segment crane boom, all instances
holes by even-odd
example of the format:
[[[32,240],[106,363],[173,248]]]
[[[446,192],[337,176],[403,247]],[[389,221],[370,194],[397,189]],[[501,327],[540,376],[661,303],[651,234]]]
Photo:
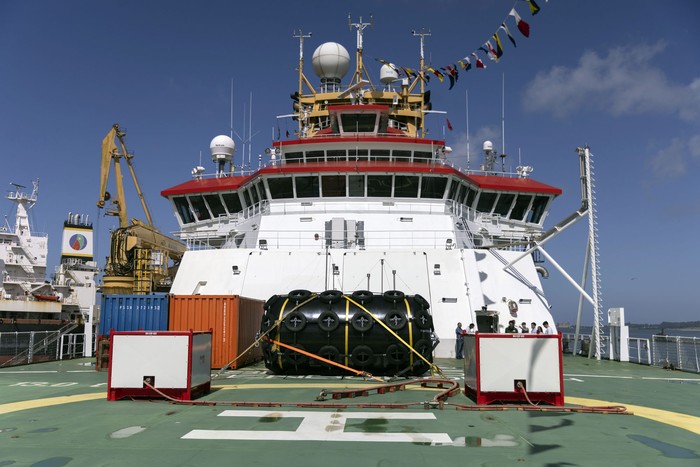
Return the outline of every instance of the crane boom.
[[[99,208],[104,208],[105,202],[111,198],[110,194],[106,190],[111,166],[113,161],[115,169],[115,181],[117,192],[117,199],[112,202],[115,206],[114,209],[106,210],[106,215],[113,215],[119,217],[120,227],[127,227],[129,223],[126,207],[123,182],[123,177],[121,169],[121,161],[122,157],[126,161],[138,196],[145,214],[148,226],[153,227],[152,218],[144,196],[137,179],[135,171],[131,162],[133,155],[128,153],[124,139],[126,132],[119,128],[119,124],[115,123],[112,128],[102,141],[102,151],[100,185],[100,197],[97,203]],[[119,143],[119,148],[115,143],[115,137]]]
[[[153,224],[150,212],[139,184],[131,160],[134,156],[128,152],[124,140],[125,132],[116,123],[102,141],[100,180],[100,196],[96,205],[102,209],[111,196],[106,190],[112,165],[114,165],[117,196],[112,202],[113,207],[105,211],[106,215],[119,216],[119,228],[111,232],[110,251],[103,279],[102,292],[109,294],[146,294],[156,291],[168,291],[176,269],[186,249],[185,245],[177,240],[161,233]],[[147,223],[128,218],[121,167],[122,159],[126,161],[137,193],[147,219]]]

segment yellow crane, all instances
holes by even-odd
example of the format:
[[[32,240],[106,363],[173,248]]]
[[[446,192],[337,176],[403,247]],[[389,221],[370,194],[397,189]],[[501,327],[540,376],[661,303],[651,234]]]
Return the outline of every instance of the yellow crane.
[[[114,165],[115,181],[117,196],[112,201],[112,208],[106,209],[105,215],[118,216],[120,226],[111,233],[110,252],[105,269],[101,291],[108,294],[146,294],[156,291],[168,291],[178,264],[186,249],[185,245],[179,241],[161,233],[153,224],[152,218],[132,164],[133,155],[127,151],[124,139],[126,133],[116,123],[102,141],[102,153],[100,179],[100,195],[97,205],[101,210],[112,197],[106,190],[112,165]],[[129,220],[127,213],[121,164],[123,159],[126,162],[146,217],[146,223],[133,218]]]

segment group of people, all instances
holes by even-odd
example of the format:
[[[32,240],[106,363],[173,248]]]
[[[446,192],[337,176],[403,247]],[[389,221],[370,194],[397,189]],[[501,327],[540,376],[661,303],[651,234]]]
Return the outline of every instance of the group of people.
[[[553,328],[549,326],[549,323],[545,320],[540,327],[534,322],[532,322],[529,328],[526,322],[522,322],[518,328],[515,320],[510,320],[508,325],[503,332],[508,333],[518,333],[541,334],[550,335],[555,333]],[[455,357],[458,359],[463,359],[464,343],[462,336],[476,333],[476,327],[472,322],[465,331],[462,327],[462,323],[458,321],[455,331],[456,338],[455,349]]]
[[[472,322],[465,331],[462,327],[462,323],[458,322],[455,330],[456,338],[455,351],[455,355],[457,359],[463,359],[463,354],[464,342],[462,336],[469,334],[476,334],[476,328]]]
[[[505,328],[504,333],[521,333],[540,334],[544,334],[548,335],[555,334],[554,329],[550,327],[548,322],[546,321],[543,322],[542,326],[539,326],[534,322],[531,323],[529,329],[526,322],[522,322],[520,326],[516,326],[516,320],[510,320],[508,327]]]

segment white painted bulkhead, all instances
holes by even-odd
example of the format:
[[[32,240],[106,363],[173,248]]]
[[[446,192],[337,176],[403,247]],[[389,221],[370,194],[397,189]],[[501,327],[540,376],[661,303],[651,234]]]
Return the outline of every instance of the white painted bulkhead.
[[[192,295],[234,294],[264,300],[275,294],[285,294],[295,289],[306,289],[317,293],[327,289],[337,289],[347,293],[366,288],[376,293],[395,288],[411,295],[420,294],[429,301],[434,319],[435,331],[441,341],[434,354],[438,357],[454,357],[454,330],[458,321],[466,325],[476,321],[475,313],[485,306],[490,310],[498,312],[501,333],[510,319],[529,322],[553,321],[531,257],[524,258],[514,266],[515,272],[503,271],[504,263],[515,259],[519,253],[515,252],[468,249],[407,249],[394,248],[385,250],[367,250],[325,249],[312,251],[301,249],[227,249],[186,251],[171,290],[173,294]],[[518,303],[518,311],[510,311],[508,301]]]

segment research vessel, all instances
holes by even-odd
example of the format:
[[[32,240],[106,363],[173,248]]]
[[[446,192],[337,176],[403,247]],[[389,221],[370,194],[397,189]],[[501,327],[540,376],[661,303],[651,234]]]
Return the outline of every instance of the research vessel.
[[[363,63],[363,23],[358,23],[354,71],[346,79],[351,63],[349,52],[339,43],[325,42],[314,51],[311,64],[319,82],[313,84],[304,71],[303,34],[298,35],[300,42],[298,86],[291,94],[293,113],[277,117],[294,121],[294,134],[278,135],[255,170],[241,157],[236,156],[232,137],[220,134],[210,142],[215,171],[195,166],[190,180],[161,191],[171,203],[180,228],[176,235],[188,245],[170,292],[179,295],[239,295],[263,300],[295,290],[354,292],[362,289],[380,295],[397,290],[427,299],[439,342],[435,356],[454,357],[456,323],[476,323],[481,331],[502,332],[510,321],[555,325],[540,279],[548,274],[537,253],[521,255],[542,233],[550,206],[562,189],[531,179],[532,167],[521,165],[509,173],[503,157],[489,141],[483,143],[483,162],[475,169],[458,168],[450,159],[451,150],[444,140],[431,137],[426,129],[426,118],[443,118],[438,110],[433,110],[421,46],[419,75],[402,76],[395,65],[384,63],[376,86]]]

